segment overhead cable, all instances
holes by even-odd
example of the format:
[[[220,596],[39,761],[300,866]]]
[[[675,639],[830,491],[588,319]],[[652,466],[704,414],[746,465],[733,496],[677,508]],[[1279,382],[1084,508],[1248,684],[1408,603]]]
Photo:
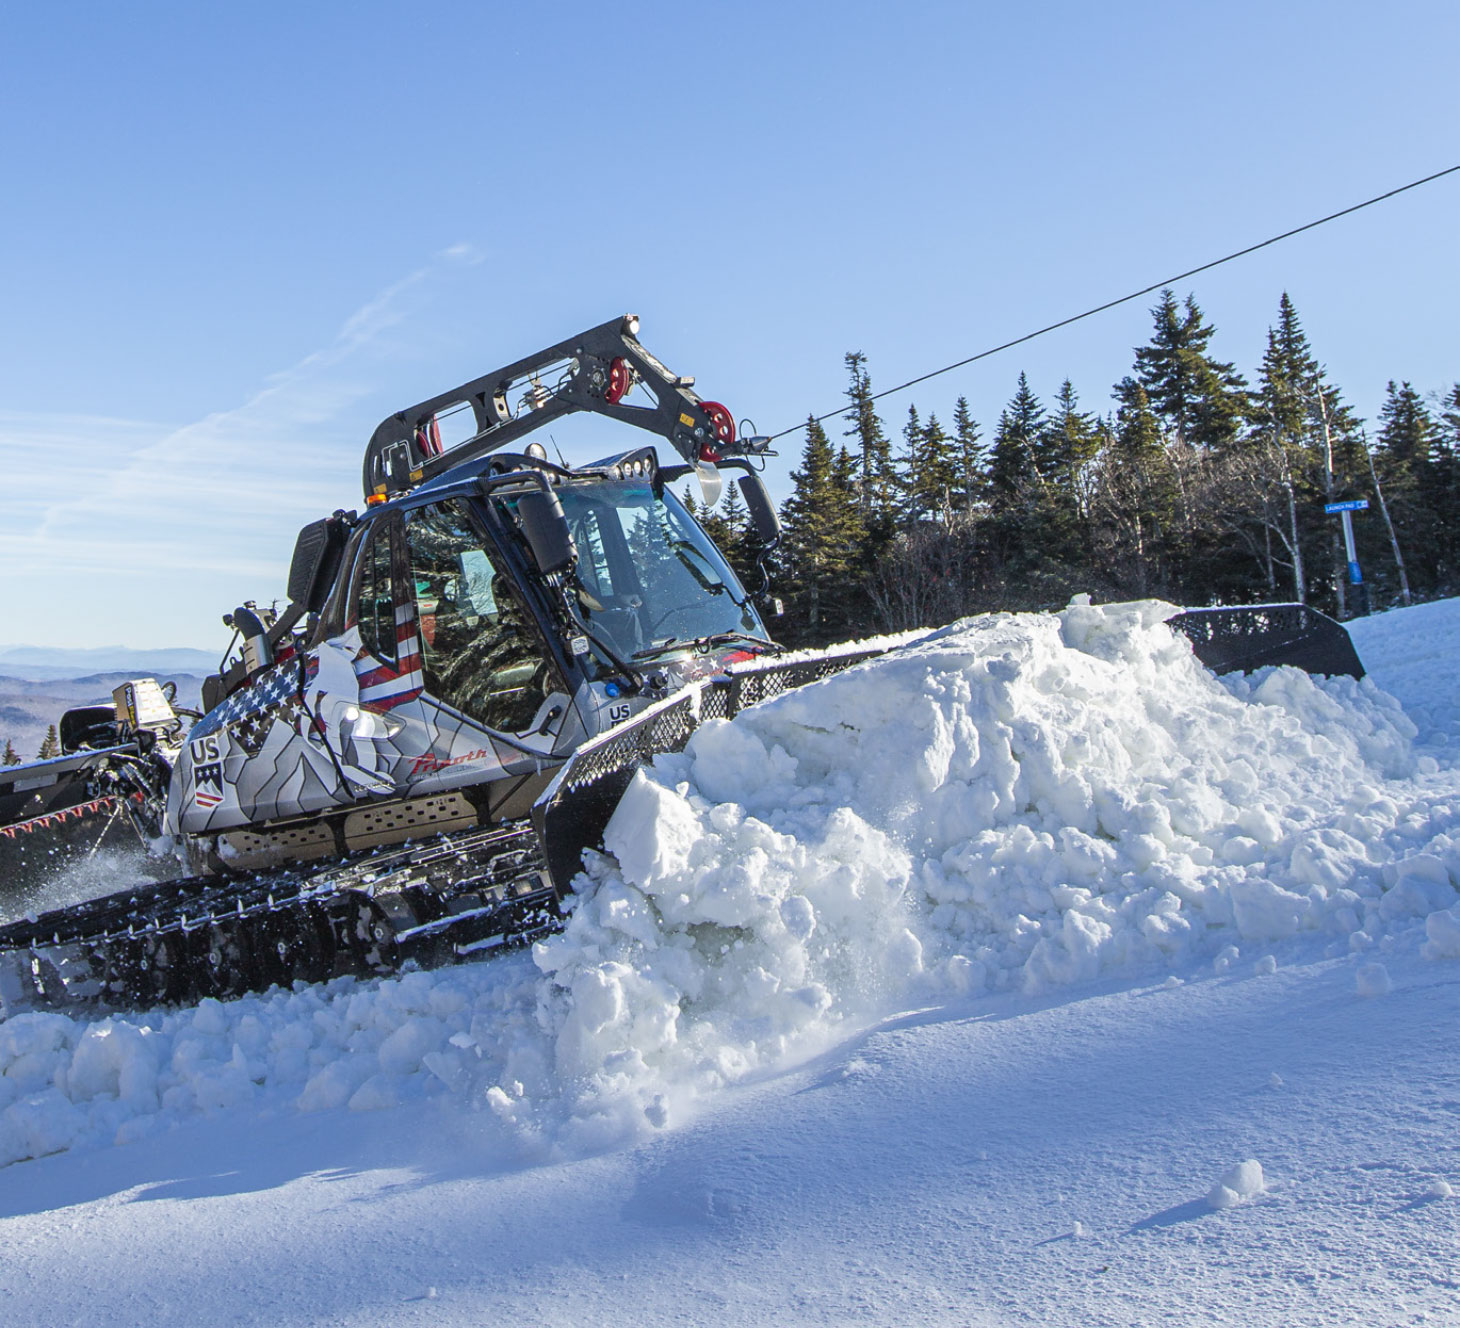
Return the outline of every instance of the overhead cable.
[[[1175,284],[1188,278],[1369,207],[1403,193],[1460,171],[1457,164],[1333,213],[1154,283],[980,352],[871,395],[867,400],[875,401],[1029,341],[1092,316]],[[770,436],[769,441],[782,437],[812,422],[819,423],[855,410],[855,406],[843,406],[804,422],[798,423]]]

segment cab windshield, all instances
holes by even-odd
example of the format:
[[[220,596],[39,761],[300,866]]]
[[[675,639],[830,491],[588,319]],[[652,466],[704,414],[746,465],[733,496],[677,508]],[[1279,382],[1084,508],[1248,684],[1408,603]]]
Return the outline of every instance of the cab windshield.
[[[577,487],[565,484],[558,492],[578,550],[577,597],[581,616],[592,636],[621,657],[643,658],[714,637],[766,639],[765,631],[742,586],[717,549],[671,492],[657,496],[648,482],[623,482]]]

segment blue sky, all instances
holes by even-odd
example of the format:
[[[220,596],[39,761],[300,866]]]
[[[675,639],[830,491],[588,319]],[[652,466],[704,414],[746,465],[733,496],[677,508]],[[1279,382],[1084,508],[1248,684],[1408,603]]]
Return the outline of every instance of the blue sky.
[[[0,643],[223,646],[219,616],[241,599],[280,595],[295,532],[307,519],[359,502],[359,457],[373,427],[386,413],[626,310],[640,313],[649,349],[768,433],[839,403],[847,349],[867,351],[875,385],[883,387],[1456,162],[1460,6],[1435,3],[869,4],[839,4],[9,5],[0,10],[0,163],[6,183],[0,209]],[[1460,378],[1455,329],[1458,175],[1194,280],[1190,287],[1219,330],[1213,349],[1251,371],[1285,288],[1336,383],[1372,419],[1391,376],[1440,392]],[[910,399],[945,416],[962,392],[987,430],[1024,369],[1045,398],[1070,376],[1088,408],[1101,409],[1150,327],[1146,299],[914,390]],[[575,461],[614,448],[617,440],[568,432],[558,438]],[[768,478],[782,492],[801,443],[790,438]],[[909,398],[892,397],[884,415],[897,428]]]

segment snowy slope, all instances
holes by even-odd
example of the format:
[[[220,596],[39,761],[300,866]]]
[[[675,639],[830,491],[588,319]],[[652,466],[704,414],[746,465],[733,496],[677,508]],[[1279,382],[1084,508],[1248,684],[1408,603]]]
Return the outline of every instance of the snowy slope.
[[[1448,670],[1460,622],[1453,603],[1373,619],[1354,632],[1362,656],[1419,725],[1375,687],[1284,674],[1222,685],[1199,671],[1148,606],[978,620],[703,733],[634,789],[569,929],[531,957],[90,1025],[39,1015],[0,1025],[0,1159],[64,1150],[0,1170],[0,1285],[10,1322],[191,1322],[202,1305],[219,1322],[479,1322],[490,1314],[544,1322],[1354,1322],[1454,1321],[1457,1157],[1456,962],[1456,693]],[[1249,1158],[1261,1163],[1267,1188],[1220,1209],[1206,1198],[1224,1172]]]

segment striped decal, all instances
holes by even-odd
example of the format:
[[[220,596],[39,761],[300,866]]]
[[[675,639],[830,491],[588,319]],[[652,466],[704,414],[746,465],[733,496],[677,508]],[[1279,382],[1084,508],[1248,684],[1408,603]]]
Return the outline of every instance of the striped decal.
[[[424,682],[420,664],[420,649],[416,617],[416,605],[413,599],[409,604],[398,606],[395,611],[398,666],[382,663],[368,656],[357,660],[354,665],[360,687],[360,703],[381,712],[418,697],[423,690]]]

